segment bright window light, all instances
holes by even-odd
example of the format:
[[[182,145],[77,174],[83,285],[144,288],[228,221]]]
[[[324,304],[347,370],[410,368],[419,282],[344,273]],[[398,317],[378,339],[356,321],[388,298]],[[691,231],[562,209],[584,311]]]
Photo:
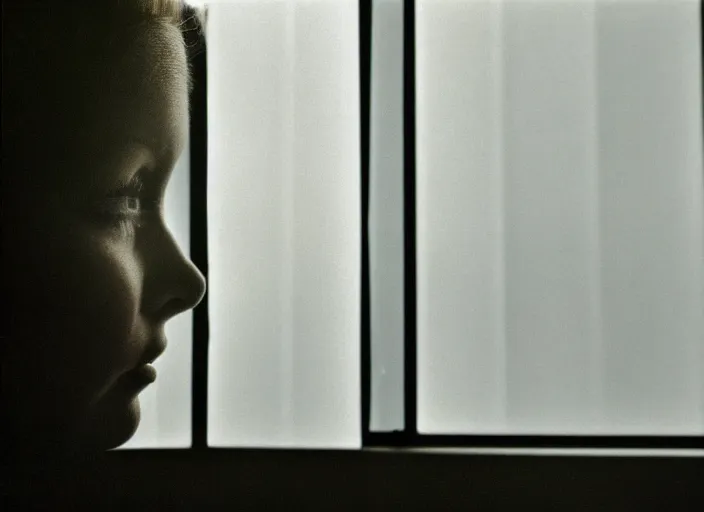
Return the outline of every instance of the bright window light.
[[[208,445],[216,447],[276,447],[357,448],[361,446],[360,409],[360,273],[361,229],[358,1],[259,1],[208,5],[208,221],[210,346],[209,361]]]
[[[701,44],[699,2],[527,1],[416,1],[417,61],[418,422],[421,433],[477,433],[605,435],[704,435],[704,277]]]

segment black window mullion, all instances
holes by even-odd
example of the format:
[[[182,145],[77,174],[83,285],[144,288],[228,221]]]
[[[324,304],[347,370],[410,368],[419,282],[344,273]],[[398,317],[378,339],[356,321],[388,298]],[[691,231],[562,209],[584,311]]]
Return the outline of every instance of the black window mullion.
[[[415,0],[404,0],[403,17],[403,114],[404,131],[403,136],[404,160],[404,320],[404,438],[410,438],[417,435],[417,360],[416,281],[416,146],[415,119]]]
[[[369,195],[370,131],[371,50],[372,0],[358,0],[359,18],[360,104],[361,196],[361,267],[361,352],[360,356],[361,366],[361,418],[362,446],[366,445],[368,441],[371,411],[371,337],[370,314],[370,280],[369,267],[370,263],[369,242]]]
[[[206,66],[207,62],[205,38],[203,30],[196,27],[195,12],[192,7],[187,7],[184,16],[193,26],[188,28],[186,43],[188,50],[194,53],[190,57],[193,86],[189,100],[190,116],[190,244],[191,260],[208,281],[207,216],[207,79]],[[209,337],[208,292],[207,288],[203,299],[193,312],[192,393],[192,449],[207,449],[208,373]]]

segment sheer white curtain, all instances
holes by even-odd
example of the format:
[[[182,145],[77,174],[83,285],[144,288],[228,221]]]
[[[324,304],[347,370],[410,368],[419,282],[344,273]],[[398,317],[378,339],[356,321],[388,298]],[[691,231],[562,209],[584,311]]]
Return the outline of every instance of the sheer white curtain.
[[[207,27],[208,63],[208,185],[210,350],[208,424],[209,446],[305,447],[356,448],[361,445],[360,412],[360,272],[361,230],[358,2],[354,0],[257,0],[209,4]]]
[[[564,1],[416,0],[417,109],[418,420],[421,433],[455,433],[704,435],[704,271],[701,63],[699,1]]]

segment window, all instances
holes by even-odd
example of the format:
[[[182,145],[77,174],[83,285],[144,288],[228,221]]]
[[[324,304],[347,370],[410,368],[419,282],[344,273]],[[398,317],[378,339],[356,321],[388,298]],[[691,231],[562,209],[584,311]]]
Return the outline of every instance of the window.
[[[701,4],[695,1],[419,0],[240,1],[209,4],[207,27],[207,184],[205,188],[203,139],[193,178],[208,209],[192,206],[192,220],[207,226],[207,239],[190,240],[208,271],[209,293],[194,314],[194,447],[225,446],[356,448],[362,446],[699,447],[704,433],[704,216],[702,104]],[[206,115],[195,102],[194,123]]]

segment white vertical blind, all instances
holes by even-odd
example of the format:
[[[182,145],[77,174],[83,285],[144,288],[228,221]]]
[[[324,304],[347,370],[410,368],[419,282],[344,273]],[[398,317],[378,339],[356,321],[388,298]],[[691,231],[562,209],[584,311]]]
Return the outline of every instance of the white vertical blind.
[[[279,1],[261,0],[211,4],[208,8],[208,182],[210,350],[208,424],[209,446],[305,447],[357,448],[361,445],[360,412],[360,302],[361,198],[360,189],[358,9],[356,0]]]
[[[159,374],[156,381],[139,394],[141,413],[140,425],[134,436],[119,448],[183,448],[191,446],[191,416],[192,362],[192,324],[193,314],[191,309],[175,317],[166,323],[164,333],[168,340],[168,349],[153,363]],[[190,160],[189,143],[174,167],[165,196],[164,213],[166,223],[183,253],[188,256],[190,252]]]
[[[416,0],[417,147],[418,426],[422,433],[452,433],[704,435],[704,271],[701,63],[699,1],[584,1]]]

